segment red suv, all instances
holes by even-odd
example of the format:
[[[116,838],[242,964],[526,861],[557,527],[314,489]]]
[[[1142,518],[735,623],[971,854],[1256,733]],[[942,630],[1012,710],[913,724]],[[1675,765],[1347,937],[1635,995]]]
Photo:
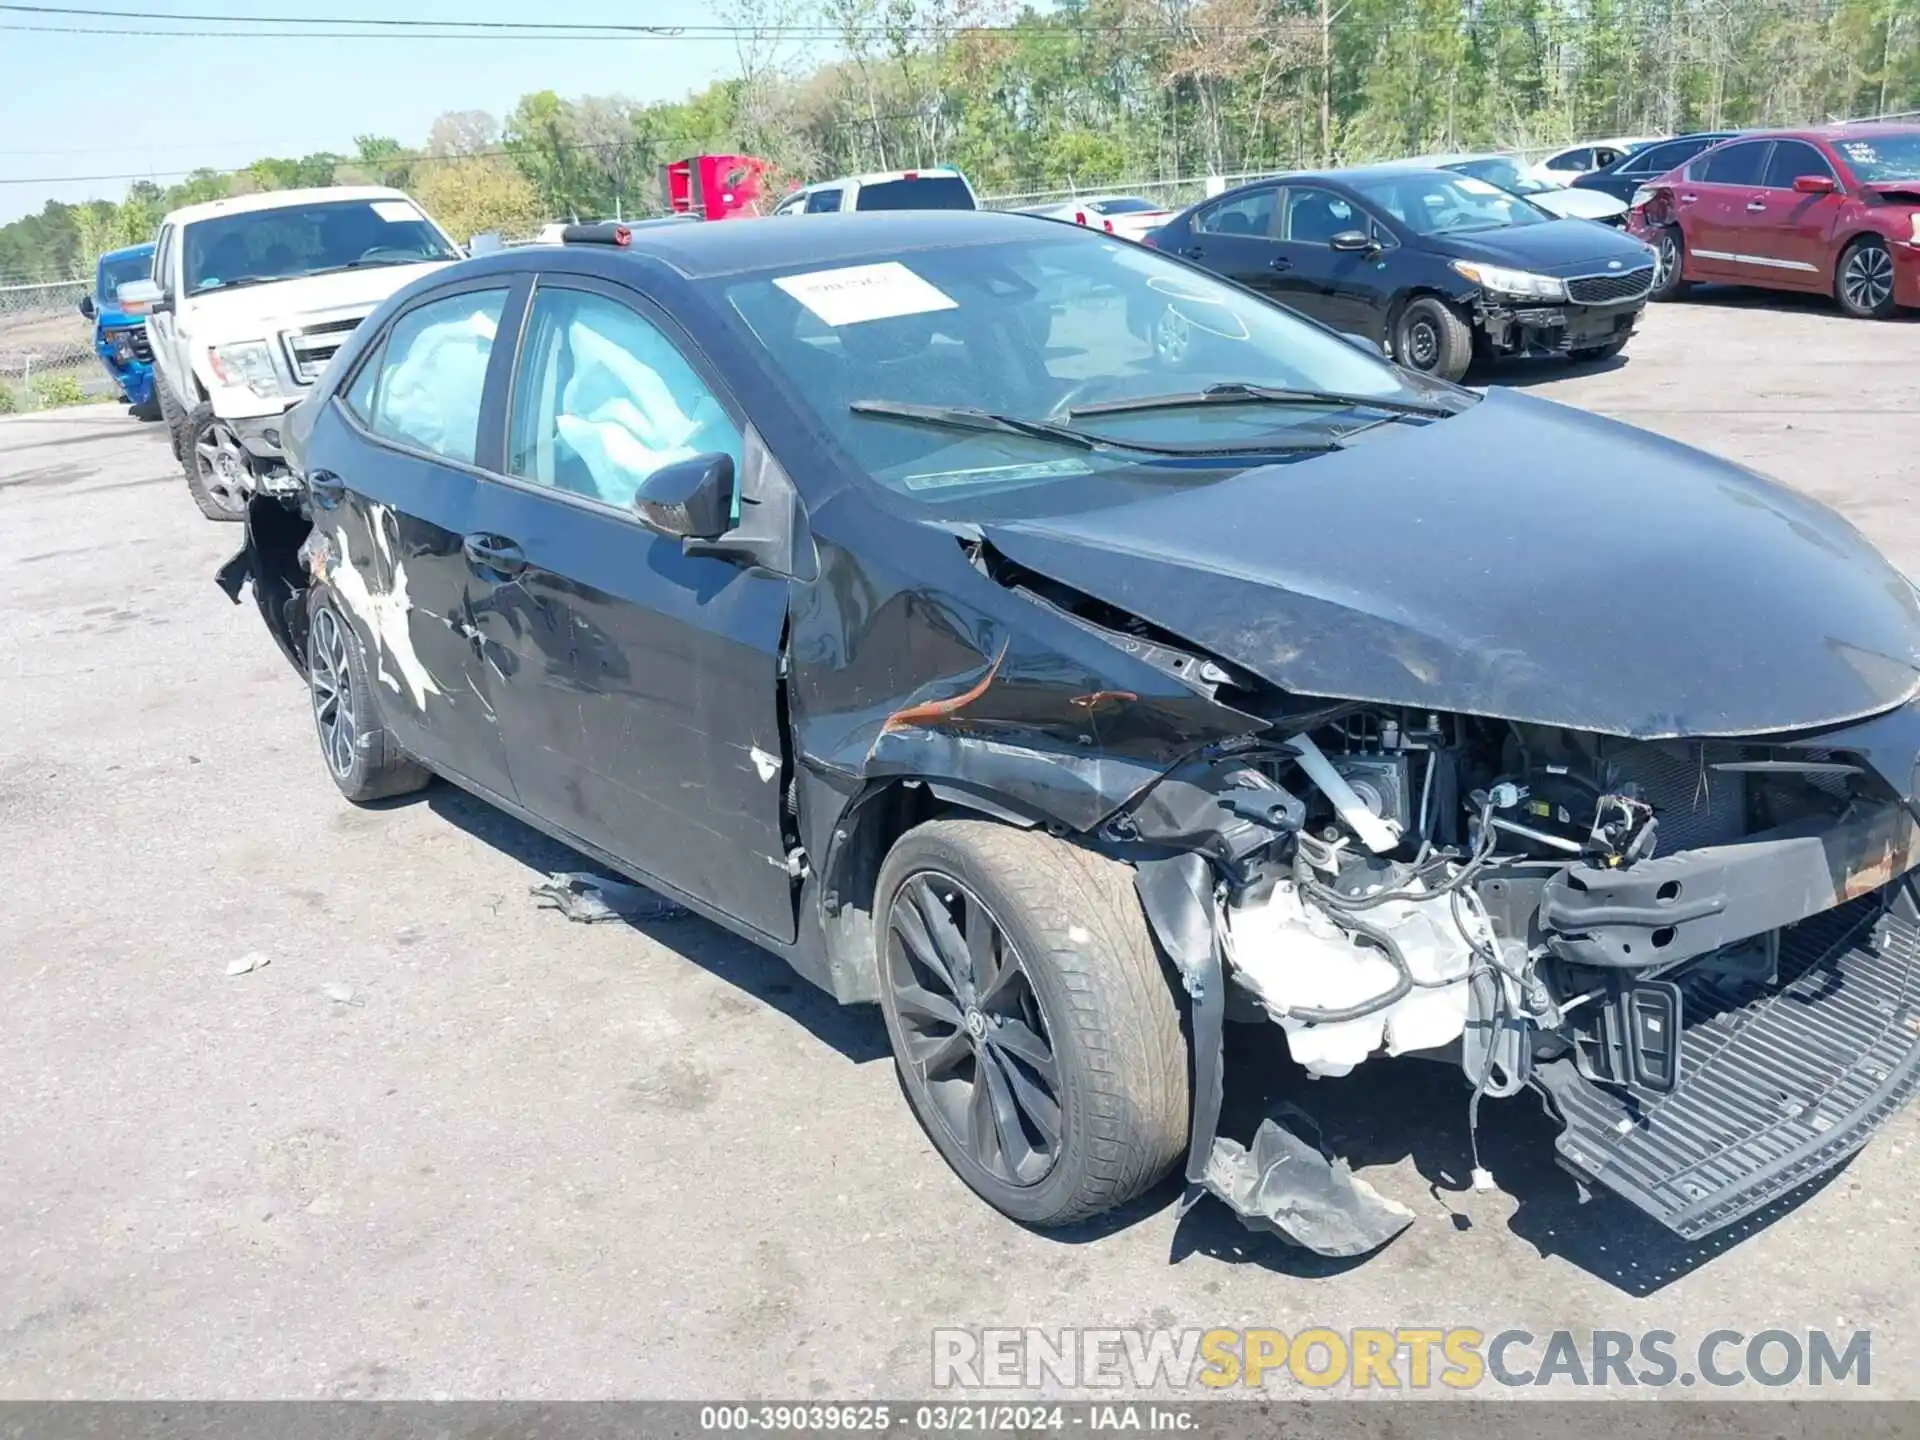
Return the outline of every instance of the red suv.
[[[1705,151],[1683,166],[1642,186],[1632,198],[1628,228],[1657,251],[1654,299],[1677,299],[1693,280],[1830,293],[1850,315],[1886,319],[1898,307],[1920,307],[1920,126],[1860,123],[1802,130],[1742,134]]]

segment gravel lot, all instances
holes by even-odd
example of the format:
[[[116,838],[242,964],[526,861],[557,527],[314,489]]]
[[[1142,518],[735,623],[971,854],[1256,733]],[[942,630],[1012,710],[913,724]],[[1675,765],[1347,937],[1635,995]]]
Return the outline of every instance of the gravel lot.
[[[239,537],[197,517],[158,429],[104,408],[0,421],[0,994],[0,1397],[791,1397],[925,1394],[934,1325],[1518,1326],[1532,1331],[1667,1328],[1689,1342],[1716,1328],[1873,1329],[1873,1394],[1920,1397],[1920,1289],[1913,1168],[1920,1110],[1900,1116],[1852,1166],[1778,1221],[1689,1249],[1606,1196],[1584,1206],[1549,1159],[1553,1128],[1529,1099],[1484,1107],[1483,1150],[1502,1192],[1466,1190],[1465,1092],[1410,1062],[1378,1062],[1303,1095],[1371,1183],[1417,1210],[1416,1226],[1367,1263],[1329,1263],[1247,1233],[1210,1201],[1180,1220],[1167,1186],[1110,1223],[1058,1237],[1026,1233],[983,1207],[941,1164],[899,1095],[877,1011],[840,1011],[777,963],[701,921],[583,927],[532,904],[527,886],[570,855],[447,786],[377,811],[349,808],[324,777],[301,687],[250,608],[231,607],[210,580]],[[1543,363],[1499,376],[1750,463],[1838,506],[1908,570],[1920,573],[1920,525],[1910,483],[1920,444],[1920,324],[1853,323],[1818,302],[1722,295],[1652,312],[1622,364],[1581,374]],[[1250,1031],[1230,1056],[1231,1132],[1246,1136],[1276,1076],[1273,1038]],[[271,965],[230,979],[228,962],[258,950]]]

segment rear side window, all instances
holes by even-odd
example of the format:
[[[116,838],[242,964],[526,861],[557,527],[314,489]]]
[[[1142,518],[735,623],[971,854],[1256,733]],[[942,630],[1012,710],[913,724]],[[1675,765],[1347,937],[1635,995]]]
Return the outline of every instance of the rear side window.
[[[741,464],[741,434],[700,374],[661,330],[628,306],[593,292],[543,287],[536,292],[514,382],[507,469],[515,477],[622,508],[630,506],[641,483],[659,467],[705,453],[724,452]]]
[[[1661,175],[1686,161],[1714,142],[1709,140],[1687,140],[1651,147],[1628,160],[1618,171],[1621,176]]]
[[[1278,193],[1277,188],[1264,188],[1217,204],[1201,212],[1195,219],[1194,228],[1204,233],[1266,237],[1274,232]]]
[[[855,208],[860,211],[926,210],[972,210],[977,208],[973,195],[961,178],[949,175],[885,181],[861,185],[857,193]]]
[[[1727,146],[1706,157],[1704,172],[1699,177],[1704,183],[1759,186],[1762,181],[1767,155],[1771,142],[1749,142]]]
[[[805,213],[832,213],[840,210],[842,193],[838,187],[810,192],[805,201]]]
[[[490,354],[508,291],[499,289],[466,292],[429,302],[403,314],[392,324],[377,360],[363,368],[345,399],[376,436],[468,465],[475,461],[480,410]]]
[[[1547,168],[1557,170],[1583,170],[1591,168],[1594,164],[1594,151],[1590,148],[1581,148],[1560,153],[1547,162]]]
[[[1792,189],[1795,180],[1801,176],[1819,176],[1834,178],[1833,168],[1824,156],[1813,145],[1797,140],[1782,140],[1776,142],[1766,170],[1764,182],[1766,188]]]

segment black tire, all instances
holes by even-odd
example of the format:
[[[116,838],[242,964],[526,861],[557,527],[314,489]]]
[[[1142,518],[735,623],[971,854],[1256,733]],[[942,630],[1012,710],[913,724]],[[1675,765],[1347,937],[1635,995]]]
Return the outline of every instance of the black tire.
[[[163,418],[162,404],[158,398],[158,386],[145,402],[129,406],[131,415],[138,420],[149,423]]]
[[[347,800],[360,804],[421,790],[432,780],[431,772],[407,757],[380,721],[378,703],[359,637],[335,601],[318,586],[309,594],[306,660],[310,699],[325,768]]]
[[[881,869],[876,900],[881,1001],[903,1085],[921,1123],[949,1165],[982,1198],[1012,1219],[1038,1227],[1066,1225],[1121,1205],[1154,1185],[1184,1154],[1189,1116],[1189,1056],[1172,985],[1160,963],[1127,867],[1043,834],[976,819],[939,819],[901,836]],[[996,1097],[987,1071],[996,1063],[1030,1087],[1053,1085],[1055,1142],[1046,1150],[1044,1171],[1022,1179],[1003,1160],[1012,1147],[997,1139],[989,1147],[1008,1173],[996,1174],[959,1135],[951,1110],[977,1115],[957,1089],[966,1070],[989,1099],[1014,1097],[1004,1077]],[[953,906],[948,923],[954,934],[970,942],[980,913],[998,929],[990,961],[963,963],[1017,976],[974,993],[943,1027],[901,982],[938,984],[907,939],[917,917],[923,939],[931,933],[922,903]],[[936,1098],[922,1057],[957,1042],[954,1076]],[[1015,1069],[1008,1043],[1040,1036],[1050,1056],[1047,1066]]]
[[[1874,234],[1857,238],[1844,251],[1836,267],[1833,294],[1843,310],[1856,318],[1889,319],[1896,313],[1893,261],[1884,241]]]
[[[211,404],[203,402],[188,416],[184,424],[180,460],[190,495],[205,518],[215,521],[234,523],[245,519],[246,495],[230,466],[245,463],[243,450],[237,459],[230,458],[239,445],[224,422],[214,415]],[[215,459],[208,451],[222,452],[223,458]]]
[[[1620,354],[1624,349],[1630,337],[1622,335],[1600,346],[1571,349],[1569,358],[1575,363],[1586,363],[1609,360]]]
[[[187,417],[181,410],[164,378],[156,370],[153,377],[154,391],[159,408],[160,418],[167,428],[171,450],[177,463],[181,461],[185,443],[183,433]]]
[[[1669,226],[1662,229],[1653,242],[1656,253],[1655,268],[1655,283],[1650,292],[1650,299],[1659,302],[1676,301],[1685,298],[1691,285],[1684,277],[1684,237],[1677,226]]]
[[[1473,359],[1473,333],[1465,321],[1443,301],[1433,296],[1418,296],[1406,304],[1395,323],[1393,335],[1394,359],[1400,366],[1450,382],[1457,382],[1465,375]]]

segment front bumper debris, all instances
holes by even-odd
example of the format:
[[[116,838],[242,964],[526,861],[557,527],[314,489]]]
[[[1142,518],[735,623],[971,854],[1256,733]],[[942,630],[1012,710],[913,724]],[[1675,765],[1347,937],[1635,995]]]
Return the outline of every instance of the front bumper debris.
[[[1678,1086],[1662,1095],[1636,1085],[1601,1084],[1582,1076],[1571,1056],[1536,1065],[1533,1078],[1566,1123],[1556,1145],[1563,1164],[1578,1177],[1603,1184],[1687,1239],[1697,1238],[1746,1217],[1840,1165],[1920,1089],[1920,928],[1873,897],[1813,917],[1780,932],[1779,985],[1745,982],[1711,971],[1679,981],[1690,1022],[1682,1032]]]
[[[1630,335],[1645,306],[1644,298],[1619,305],[1586,305],[1571,303],[1536,305],[1511,305],[1487,301],[1476,308],[1475,320],[1488,346],[1499,355],[1565,355],[1572,351],[1597,348]]]

